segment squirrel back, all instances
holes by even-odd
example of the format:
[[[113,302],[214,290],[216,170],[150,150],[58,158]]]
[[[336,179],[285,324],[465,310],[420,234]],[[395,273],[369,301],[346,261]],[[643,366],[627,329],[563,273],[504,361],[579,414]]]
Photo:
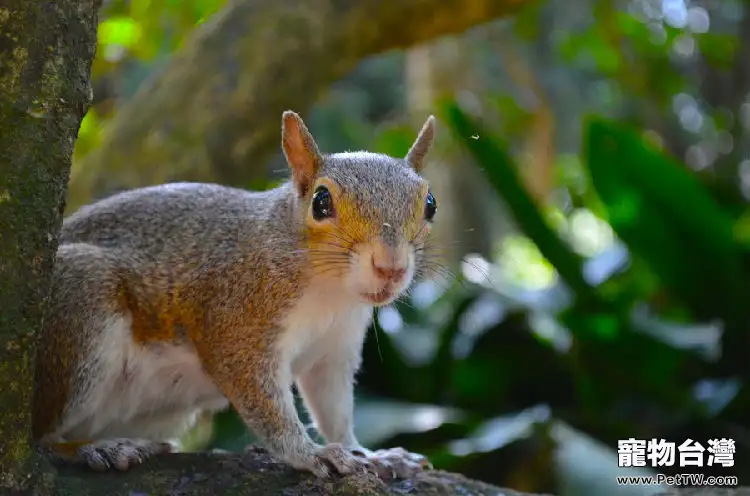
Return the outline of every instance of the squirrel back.
[[[195,277],[195,272],[209,267],[236,263],[247,255],[264,255],[269,258],[298,243],[294,201],[289,183],[268,191],[254,192],[208,183],[169,183],[119,193],[82,208],[63,221],[59,244],[86,243],[105,248],[121,256],[138,270],[141,277],[171,274],[169,280]]]

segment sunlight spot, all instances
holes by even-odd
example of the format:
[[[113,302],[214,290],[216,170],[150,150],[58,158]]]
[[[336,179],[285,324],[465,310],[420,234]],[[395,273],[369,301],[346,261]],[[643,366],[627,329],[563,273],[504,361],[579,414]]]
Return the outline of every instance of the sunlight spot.
[[[720,380],[704,379],[695,384],[693,390],[694,397],[703,404],[710,411],[713,416],[722,411],[737,395],[742,387],[740,381],[734,377],[726,380]]]
[[[688,14],[684,0],[662,0],[662,8],[661,8],[664,19],[667,24],[675,28],[682,28],[686,27]]]
[[[745,159],[740,162],[738,169],[739,176],[741,181],[748,184],[750,187],[750,159]]]
[[[525,439],[532,433],[535,426],[549,421],[552,413],[547,405],[539,405],[515,414],[488,420],[475,430],[474,434],[469,438],[454,441],[448,444],[448,448],[451,453],[459,456],[476,452],[490,452],[501,448],[521,439]]]
[[[686,150],[685,161],[693,170],[701,170],[710,166],[715,158],[707,145],[696,144],[691,146]]]
[[[411,301],[417,309],[425,309],[432,305],[443,294],[444,290],[442,286],[436,282],[431,280],[425,280],[414,285],[411,291]]]
[[[680,122],[684,129],[690,132],[695,133],[699,132],[703,126],[704,118],[695,101],[682,105],[678,111],[678,115]]]
[[[703,7],[697,6],[693,6],[688,10],[687,21],[689,28],[692,32],[701,34],[709,32],[710,22],[710,18],[708,12]]]
[[[745,102],[741,105],[739,113],[739,117],[742,124],[745,129],[750,129],[750,103]]]
[[[695,41],[693,37],[685,34],[679,36],[674,40],[673,45],[673,49],[676,54],[684,58],[691,57],[695,52]]]
[[[672,107],[675,113],[679,114],[683,107],[692,105],[696,105],[696,101],[692,95],[685,93],[679,93],[674,95],[672,99]]]
[[[552,348],[559,352],[564,353],[568,351],[572,345],[573,339],[572,335],[569,330],[561,325],[550,315],[536,312],[529,315],[529,324],[532,331],[539,339],[550,344]]]
[[[506,314],[506,310],[501,301],[494,296],[482,296],[476,301],[460,316],[459,323],[459,328],[462,333],[469,335],[479,335],[487,329],[497,324],[503,320]]]
[[[393,305],[389,305],[380,309],[378,312],[378,321],[383,331],[389,334],[394,334],[403,329],[403,320],[400,313],[398,311]]]
[[[450,453],[456,456],[467,456],[473,452],[473,444],[470,440],[466,439],[460,439],[454,441],[450,443],[449,449]]]
[[[623,243],[613,238],[612,244],[589,258],[584,262],[583,273],[585,280],[592,285],[599,285],[611,278],[615,274],[624,270],[630,265],[630,255],[627,246]]]
[[[569,227],[572,239],[572,243],[578,253],[588,257],[599,253],[613,243],[614,239],[614,234],[610,226],[604,221],[595,216],[592,212],[586,209],[577,209],[571,214]]]
[[[660,20],[663,16],[659,6],[657,2],[647,1],[643,1],[639,2],[630,2],[628,5],[628,12],[635,17],[642,21],[649,21]]]
[[[717,143],[717,148],[719,152],[723,154],[727,154],[731,153],[734,148],[734,139],[731,133],[725,130],[720,130],[722,131],[718,131],[716,139]]]
[[[473,254],[465,257],[461,264],[461,270],[464,277],[471,282],[479,284],[485,281],[490,269],[490,265],[488,261],[479,255]]]
[[[510,282],[526,289],[542,289],[547,288],[554,284],[556,279],[556,272],[553,266],[543,256],[536,245],[527,237],[520,235],[508,235],[503,239],[499,264],[504,278]]]
[[[439,426],[445,421],[445,416],[439,409],[433,408],[421,408],[413,415],[413,425],[416,430],[425,431],[437,428]]]

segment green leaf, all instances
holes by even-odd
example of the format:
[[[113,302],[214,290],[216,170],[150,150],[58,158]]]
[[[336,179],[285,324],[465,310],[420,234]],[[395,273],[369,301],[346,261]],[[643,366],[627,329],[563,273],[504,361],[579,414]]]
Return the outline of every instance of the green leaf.
[[[229,408],[216,414],[213,419],[214,423],[213,430],[213,439],[207,449],[219,449],[231,452],[241,452],[245,446],[251,443],[256,439],[252,432],[248,430],[234,408]]]
[[[748,294],[743,269],[740,245],[736,242],[732,216],[717,204],[703,185],[685,168],[662,154],[639,135],[622,126],[600,119],[591,119],[586,132],[585,154],[594,187],[604,204],[612,227],[634,253],[642,259],[670,291],[696,311],[699,318],[723,318],[727,323],[744,321],[747,313],[743,308]]]
[[[411,127],[404,125],[396,125],[388,127],[377,133],[373,142],[372,147],[375,151],[397,157],[401,157],[405,156],[412,144],[414,131]]]
[[[729,68],[735,63],[738,46],[738,38],[734,35],[711,33],[706,33],[695,36],[699,48],[701,52],[706,59],[712,66],[720,68]]]
[[[196,24],[200,24],[207,18],[215,13],[225,4],[225,0],[194,0],[192,8],[193,7],[194,16]]]
[[[618,52],[609,45],[600,39],[596,39],[593,43],[590,43],[587,47],[596,62],[598,68],[603,74],[614,75],[616,74],[620,67],[620,57]]]
[[[114,17],[101,22],[98,29],[98,42],[103,45],[116,45],[124,47],[132,47],[138,42],[142,34],[140,25],[133,19],[129,17]]]
[[[742,214],[735,224],[735,236],[737,240],[744,248],[746,250],[750,249],[750,208]]]

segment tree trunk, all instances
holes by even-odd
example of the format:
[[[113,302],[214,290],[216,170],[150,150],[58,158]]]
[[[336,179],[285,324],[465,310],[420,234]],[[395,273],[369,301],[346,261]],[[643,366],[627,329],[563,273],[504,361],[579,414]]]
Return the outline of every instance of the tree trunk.
[[[293,0],[236,0],[199,27],[189,43],[118,112],[102,145],[76,164],[70,185],[69,207],[73,209],[94,199],[118,190],[175,180],[204,180],[239,186],[249,184],[279,147],[280,113],[289,108],[303,113],[329,85],[347,74],[365,57],[392,49],[408,47],[443,35],[462,32],[473,26],[510,13],[529,0],[310,0],[304,3]]]
[[[90,102],[90,68],[95,52],[98,3],[93,0],[1,0],[0,5],[0,145],[0,332],[0,487],[21,488],[29,476],[30,461],[35,459],[29,444],[35,332],[42,320],[50,270],[56,248],[73,148],[80,124]]]

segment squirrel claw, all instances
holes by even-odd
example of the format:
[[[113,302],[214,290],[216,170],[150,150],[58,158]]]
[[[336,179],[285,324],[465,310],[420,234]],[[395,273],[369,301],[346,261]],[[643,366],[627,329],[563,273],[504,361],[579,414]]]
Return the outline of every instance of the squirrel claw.
[[[412,477],[417,474],[426,470],[432,470],[433,466],[426,457],[420,454],[409,452],[402,448],[398,447],[395,448],[383,449],[375,451],[359,448],[351,450],[356,456],[367,459],[376,470],[379,477],[383,479],[400,479]]]
[[[171,444],[140,439],[123,439],[118,438],[98,441],[81,447],[78,452],[81,463],[96,471],[105,471],[111,468],[121,471],[125,471],[137,465],[141,464],[148,458],[154,455],[171,452],[173,448]]]
[[[316,475],[325,478],[337,475],[347,475],[355,473],[375,473],[371,463],[367,460],[359,458],[339,444],[335,443],[330,443],[317,449],[312,466],[305,467]]]

